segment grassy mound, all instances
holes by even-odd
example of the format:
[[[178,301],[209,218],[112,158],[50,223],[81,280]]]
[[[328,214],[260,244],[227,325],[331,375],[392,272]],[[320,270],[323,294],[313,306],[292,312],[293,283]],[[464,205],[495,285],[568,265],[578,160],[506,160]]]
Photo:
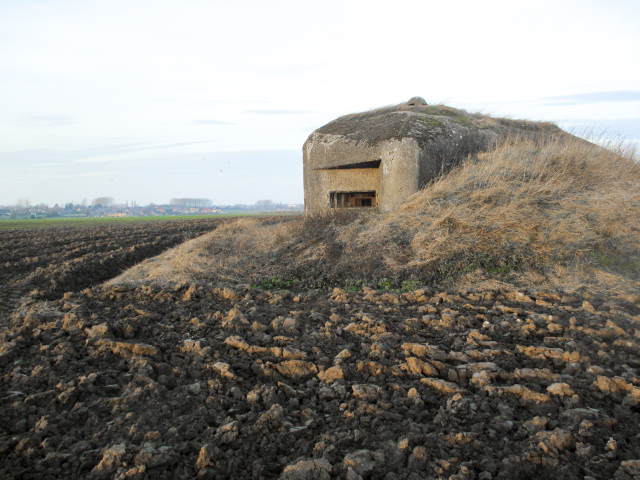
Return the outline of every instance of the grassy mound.
[[[400,208],[389,213],[341,211],[327,216],[290,218],[244,218],[232,220],[206,235],[141,264],[115,279],[113,283],[190,283],[251,284],[269,288],[371,287],[406,290],[431,283],[476,283],[483,280],[504,281],[536,288],[599,292],[616,291],[637,292],[640,286],[640,166],[630,153],[610,151],[580,140],[563,138],[542,143],[519,139],[468,160],[408,199]]]

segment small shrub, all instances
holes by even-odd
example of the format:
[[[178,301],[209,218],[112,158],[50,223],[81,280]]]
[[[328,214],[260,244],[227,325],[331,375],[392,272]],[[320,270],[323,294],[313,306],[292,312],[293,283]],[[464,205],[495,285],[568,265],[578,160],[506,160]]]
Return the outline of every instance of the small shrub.
[[[345,280],[344,286],[345,290],[353,292],[361,291],[363,287],[366,283],[364,280],[354,279],[349,278]]]
[[[378,281],[378,288],[382,290],[389,291],[392,289],[392,281],[387,278],[383,278]]]
[[[253,286],[265,290],[290,290],[293,286],[299,282],[299,278],[293,277],[291,278],[274,278],[266,279]]]
[[[418,289],[418,283],[417,281],[412,279],[407,279],[409,280],[404,280],[401,285],[401,291],[404,292],[409,292],[414,291]]]

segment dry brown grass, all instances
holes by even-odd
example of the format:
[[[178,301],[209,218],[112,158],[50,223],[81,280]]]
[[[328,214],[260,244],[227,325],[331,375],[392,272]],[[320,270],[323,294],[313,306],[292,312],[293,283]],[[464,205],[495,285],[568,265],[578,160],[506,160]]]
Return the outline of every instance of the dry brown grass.
[[[287,231],[287,224],[300,219],[281,217],[241,217],[222,222],[220,226],[210,233],[186,242],[169,250],[163,254],[140,263],[108,282],[112,284],[130,283],[135,284],[152,282],[164,285],[213,281],[228,284],[237,284],[248,283],[252,270],[263,270],[263,264],[268,261],[270,252],[282,245]]]
[[[602,278],[595,283],[611,284],[611,276],[616,277],[618,283],[637,278],[640,268],[640,166],[631,156],[612,152],[579,140],[553,141],[539,146],[523,140],[509,143],[466,164],[410,199],[397,213],[397,221],[413,232],[412,249],[414,256],[408,264],[423,266],[446,259],[460,263],[453,266],[455,270],[465,269],[463,264],[479,254],[490,256],[496,267],[518,264],[529,281],[540,275],[555,284],[569,282],[574,289],[581,283],[592,283],[599,270]]]
[[[370,213],[339,212],[324,216],[289,219],[244,218],[230,221],[209,234],[182,245],[160,257],[141,264],[117,279],[115,283],[152,281],[161,283],[208,282],[232,284],[258,283],[267,278],[298,279],[300,288],[350,284],[355,280],[375,286],[380,279],[387,278],[398,286],[409,277],[419,283],[450,282],[477,282],[481,278],[566,290],[607,291],[611,290],[638,291],[640,275],[640,166],[630,154],[610,151],[577,139],[557,139],[542,143],[519,139],[469,160],[410,198],[398,210],[387,213]]]

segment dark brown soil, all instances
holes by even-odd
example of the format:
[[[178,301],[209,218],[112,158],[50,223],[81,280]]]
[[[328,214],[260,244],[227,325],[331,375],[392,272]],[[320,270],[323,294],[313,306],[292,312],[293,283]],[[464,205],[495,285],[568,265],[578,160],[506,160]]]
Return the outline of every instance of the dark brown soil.
[[[123,288],[98,285],[83,289],[97,277],[75,288],[65,281],[62,297],[46,282],[16,307],[0,338],[0,478],[185,478],[384,479],[601,478],[634,479],[640,475],[640,307],[639,295],[583,298],[509,288],[440,291],[436,288],[401,294],[369,290],[295,293],[221,288],[216,285]],[[27,266],[10,278],[28,285],[36,269]],[[72,278],[64,268],[73,256],[51,268],[51,278]],[[58,255],[53,245],[43,248],[51,258],[63,258],[67,243],[60,243]],[[1,252],[3,262],[20,265],[19,253]],[[34,256],[35,248],[16,242],[10,249]],[[135,238],[140,242],[163,235],[151,229]],[[117,239],[104,232],[103,245],[129,238],[121,232]],[[93,259],[90,248],[75,258]],[[98,230],[85,244],[97,244]]]
[[[181,220],[156,222],[139,222],[107,225],[60,227],[7,230],[0,231],[0,315],[9,313],[20,297],[30,292],[37,298],[57,299],[67,291],[79,290],[112,278],[133,265],[149,257],[154,256],[171,247],[212,230],[224,219],[213,218],[209,219]]]

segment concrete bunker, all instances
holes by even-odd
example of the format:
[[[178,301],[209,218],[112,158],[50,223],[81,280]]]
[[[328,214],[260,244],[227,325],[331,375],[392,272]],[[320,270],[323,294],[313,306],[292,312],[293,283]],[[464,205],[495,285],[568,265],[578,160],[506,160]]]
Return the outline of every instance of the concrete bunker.
[[[319,128],[308,137],[303,146],[304,190],[305,212],[321,212],[326,210],[346,208],[373,208],[386,211],[394,209],[407,198],[469,155],[491,148],[500,140],[512,135],[558,134],[561,130],[554,125],[519,120],[497,119],[481,114],[474,114],[442,105],[428,105],[422,97],[413,97],[408,102],[341,117]]]

